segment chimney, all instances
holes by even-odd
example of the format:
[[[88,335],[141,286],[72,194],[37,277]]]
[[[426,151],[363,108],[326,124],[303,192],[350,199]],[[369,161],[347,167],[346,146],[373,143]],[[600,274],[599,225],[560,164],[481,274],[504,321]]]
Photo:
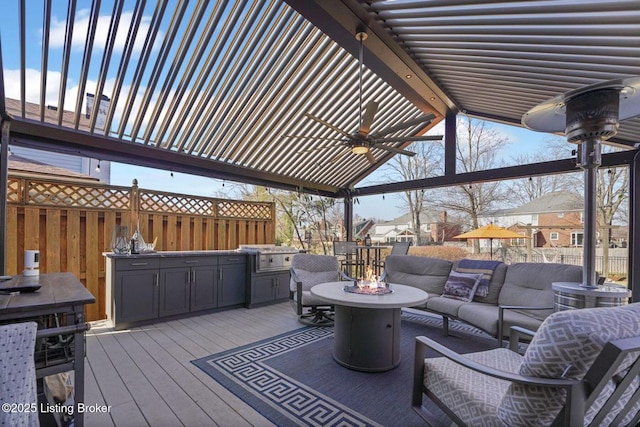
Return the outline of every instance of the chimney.
[[[442,211],[440,217],[442,223],[446,223],[447,221],[447,213],[446,211]]]
[[[98,108],[96,119],[96,128],[100,129],[104,129],[104,125],[107,112],[110,102],[110,98],[102,94]],[[90,93],[86,93],[86,118],[89,119],[93,108],[95,95]]]

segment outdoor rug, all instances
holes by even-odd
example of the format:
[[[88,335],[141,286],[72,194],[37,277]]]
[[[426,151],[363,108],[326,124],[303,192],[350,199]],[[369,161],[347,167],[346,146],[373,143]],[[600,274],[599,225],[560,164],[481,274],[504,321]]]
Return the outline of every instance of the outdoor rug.
[[[450,321],[450,336],[442,337],[442,320],[438,317],[403,311],[401,331],[401,363],[396,369],[380,373],[365,373],[346,369],[332,359],[333,338],[333,328],[319,327],[306,327],[251,344],[199,359],[193,363],[276,425],[283,426],[412,426],[424,425],[423,421],[411,408],[412,377],[415,336],[422,335],[427,336],[460,353],[479,351],[495,348],[495,339],[467,325]]]

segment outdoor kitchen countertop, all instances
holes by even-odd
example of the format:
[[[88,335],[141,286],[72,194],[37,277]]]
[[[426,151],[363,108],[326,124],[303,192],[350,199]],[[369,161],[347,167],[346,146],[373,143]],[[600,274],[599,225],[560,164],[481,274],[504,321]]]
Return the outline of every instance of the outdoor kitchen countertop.
[[[245,253],[237,250],[201,250],[179,251],[161,251],[145,252],[137,254],[116,254],[112,252],[105,252],[102,254],[106,257],[115,258],[141,258],[158,257],[162,258],[167,257],[187,257],[200,256],[223,255],[241,255]]]

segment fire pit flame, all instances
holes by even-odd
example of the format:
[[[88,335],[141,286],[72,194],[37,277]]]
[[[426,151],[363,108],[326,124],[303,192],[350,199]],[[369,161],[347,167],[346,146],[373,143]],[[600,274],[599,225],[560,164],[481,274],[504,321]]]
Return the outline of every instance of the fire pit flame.
[[[379,276],[375,275],[372,268],[368,266],[365,272],[364,278],[360,279],[355,282],[355,286],[348,286],[344,287],[345,292],[373,295],[382,295],[392,293],[393,291],[387,287],[385,282],[381,281]]]
[[[357,285],[360,290],[366,289],[375,290],[380,287],[385,287],[385,284],[379,280],[379,277],[375,275],[373,270],[370,265],[366,267],[365,275],[363,279],[357,281]]]

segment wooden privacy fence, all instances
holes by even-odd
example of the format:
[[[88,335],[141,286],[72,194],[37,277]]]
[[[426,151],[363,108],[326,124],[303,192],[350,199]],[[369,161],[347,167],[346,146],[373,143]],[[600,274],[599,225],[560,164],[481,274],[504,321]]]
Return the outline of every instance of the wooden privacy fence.
[[[275,205],[270,202],[253,202],[192,196],[139,189],[135,180],[132,187],[107,186],[102,184],[76,183],[15,177],[9,176],[8,182],[6,235],[5,274],[20,274],[24,268],[24,250],[40,250],[40,269],[41,273],[68,272],[75,274],[96,299],[97,303],[87,306],[87,319],[94,320],[105,319],[105,260],[102,252],[109,252],[115,225],[128,225],[130,237],[138,224],[145,242],[152,242],[157,237],[155,250],[194,250],[235,249],[241,244],[261,244],[275,242]]]

